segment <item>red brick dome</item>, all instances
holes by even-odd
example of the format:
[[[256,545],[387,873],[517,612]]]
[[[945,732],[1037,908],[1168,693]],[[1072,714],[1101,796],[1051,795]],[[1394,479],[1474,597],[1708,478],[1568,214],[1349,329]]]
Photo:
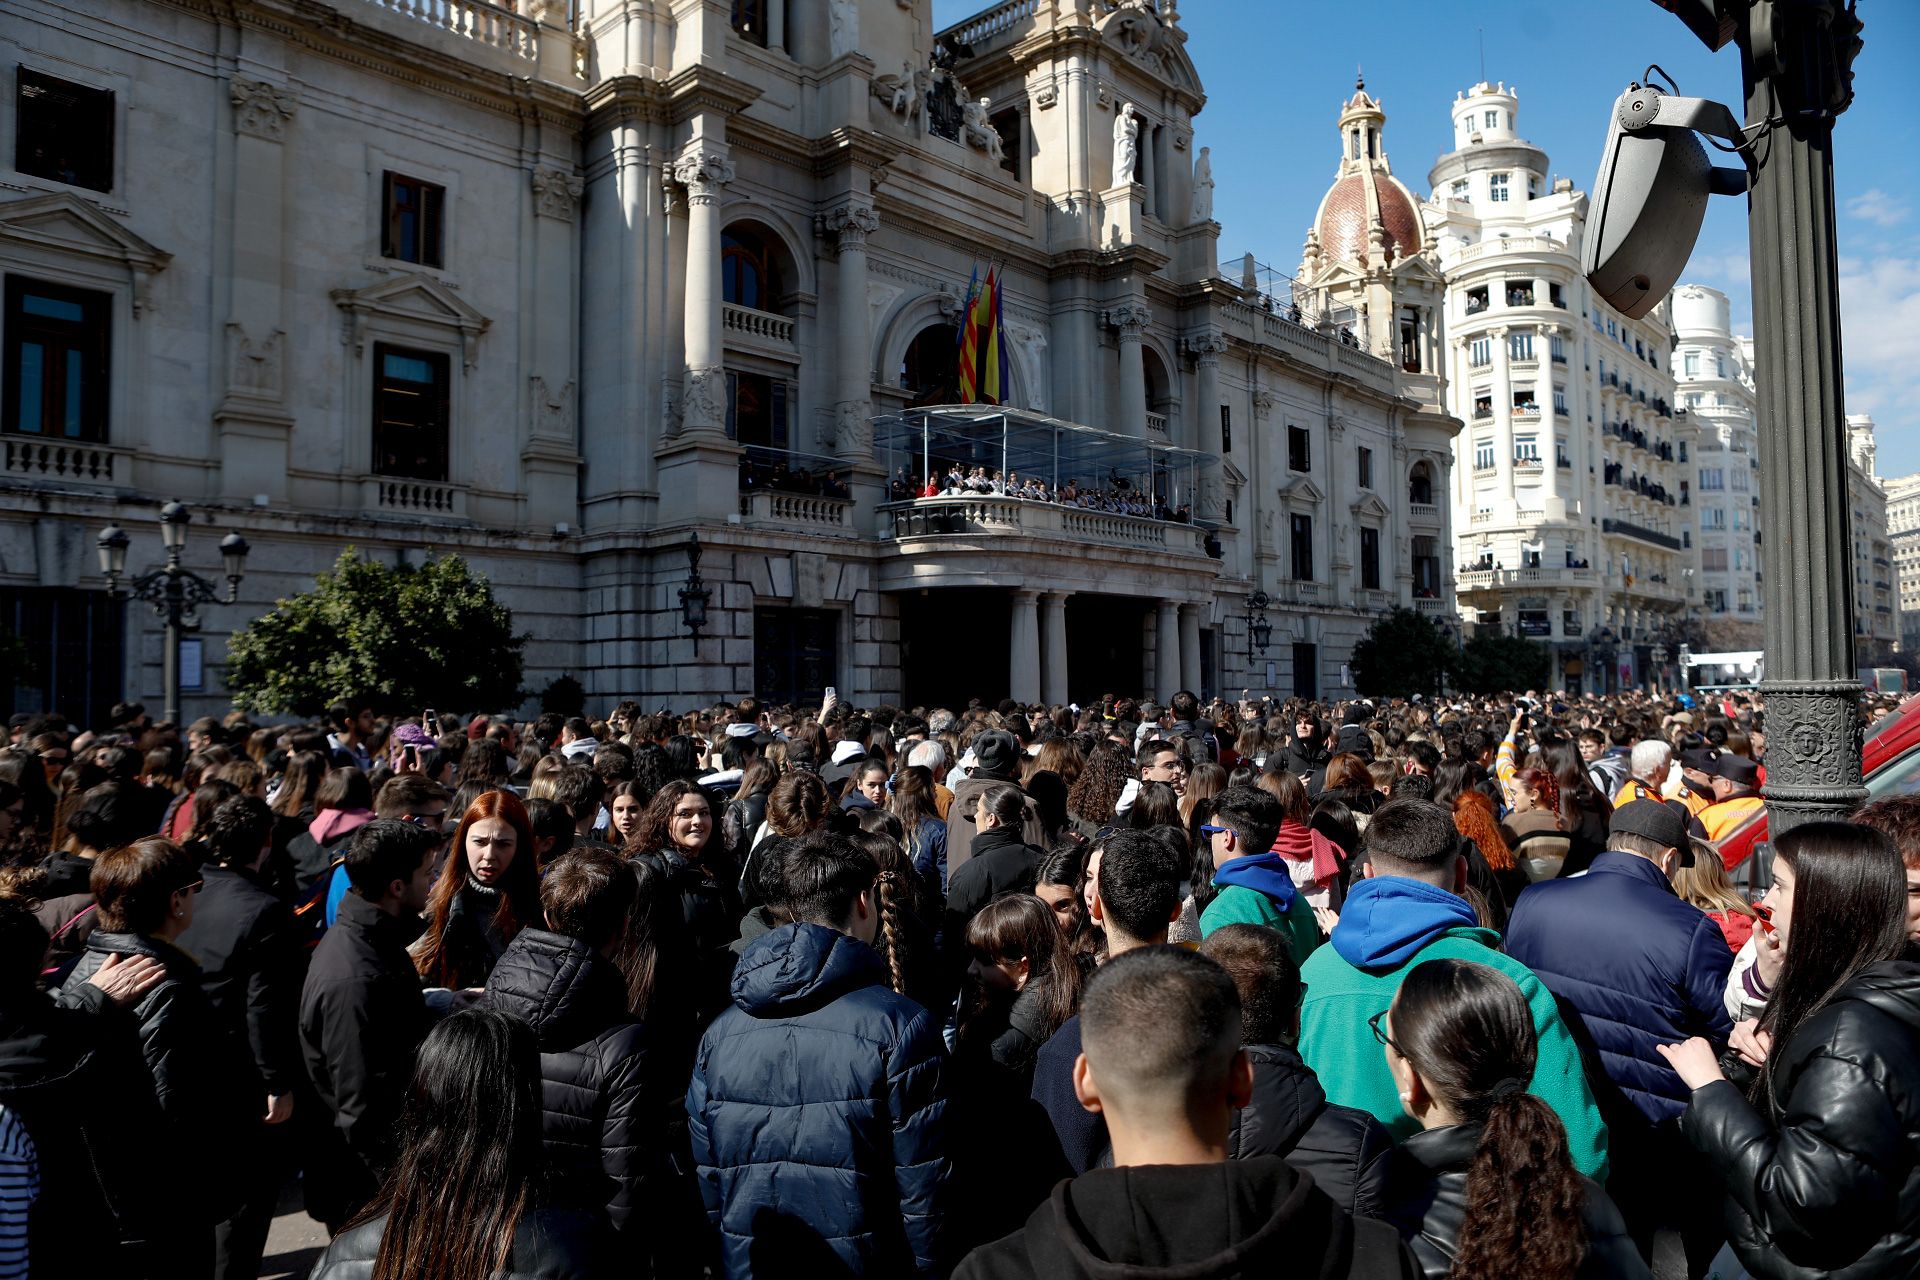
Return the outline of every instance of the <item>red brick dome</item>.
[[[1419,252],[1424,240],[1422,223],[1411,195],[1392,177],[1369,168],[1340,177],[1324,197],[1315,223],[1322,252],[1330,260],[1362,262],[1367,256],[1369,226],[1376,207],[1384,229],[1388,248],[1399,258]]]

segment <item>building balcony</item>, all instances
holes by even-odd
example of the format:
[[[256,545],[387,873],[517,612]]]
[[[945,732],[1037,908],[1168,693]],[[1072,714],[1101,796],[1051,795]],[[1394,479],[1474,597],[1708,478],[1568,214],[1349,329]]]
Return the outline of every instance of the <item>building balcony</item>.
[[[1437,597],[1415,597],[1414,604],[1416,611],[1422,614],[1441,615],[1451,612],[1444,600]]]
[[[987,495],[971,495],[914,499],[881,505],[881,536],[900,542],[957,538],[1027,538],[1059,543],[1091,544],[1207,558],[1206,530],[1196,525],[1119,514],[1026,499]]]
[[[854,503],[850,500],[827,496],[765,490],[758,490],[740,494],[740,511],[743,523],[756,528],[844,536],[852,532]]]
[[[1167,435],[1169,430],[1168,415],[1149,411],[1145,416],[1147,428],[1151,431],[1163,436]]]
[[[448,483],[371,475],[362,481],[362,496],[366,509],[397,515],[465,518],[467,514],[465,489]]]
[[[1441,513],[1438,505],[1414,502],[1409,504],[1409,516],[1412,521],[1437,524],[1441,521]]]
[[[757,351],[789,358],[798,357],[794,339],[797,322],[792,318],[729,303],[722,303],[723,339],[727,345],[742,351]]]
[[[1462,570],[1456,576],[1457,589],[1462,591],[1495,589],[1584,588],[1597,585],[1597,571],[1590,567],[1539,566],[1533,567]]]
[[[123,487],[132,485],[132,451],[102,443],[92,443],[21,434],[0,435],[5,447],[0,453],[0,474],[27,480]]]
[[[1309,579],[1284,579],[1279,582],[1273,595],[1278,602],[1306,605],[1316,605],[1326,598],[1326,585]]]
[[[1602,532],[1636,539],[1668,550],[1677,551],[1684,549],[1681,540],[1671,535],[1648,528],[1629,521],[1609,518],[1602,520]]]

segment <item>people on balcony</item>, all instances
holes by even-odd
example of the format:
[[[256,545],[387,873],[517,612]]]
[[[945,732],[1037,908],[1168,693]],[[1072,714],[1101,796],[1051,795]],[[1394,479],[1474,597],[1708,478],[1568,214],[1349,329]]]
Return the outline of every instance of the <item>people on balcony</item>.
[[[989,495],[1076,507],[1087,510],[1181,523],[1192,523],[1192,513],[1189,504],[1171,505],[1166,499],[1132,487],[1125,479],[1116,478],[1106,488],[1070,480],[1055,491],[1043,480],[1011,471],[1004,473],[979,466],[968,468],[956,463],[943,469],[936,466],[925,484],[916,484],[906,477],[905,469],[894,487],[894,494],[924,498]]]

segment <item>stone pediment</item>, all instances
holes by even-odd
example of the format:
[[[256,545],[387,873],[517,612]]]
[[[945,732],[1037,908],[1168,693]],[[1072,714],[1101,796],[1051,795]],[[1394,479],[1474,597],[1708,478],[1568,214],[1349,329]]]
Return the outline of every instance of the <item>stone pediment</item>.
[[[1357,518],[1384,519],[1390,516],[1391,510],[1376,494],[1366,493],[1357,501],[1352,504],[1350,509]]]
[[[363,355],[368,317],[404,321],[457,331],[460,339],[465,367],[470,370],[474,365],[476,339],[490,327],[491,321],[442,282],[427,276],[409,273],[356,290],[335,289],[330,296],[344,314],[343,341]]]
[[[116,263],[125,267],[134,276],[134,311],[137,317],[146,307],[148,279],[170,262],[172,254],[162,251],[87,200],[68,192],[55,192],[0,204],[0,240],[45,252]]]
[[[1100,34],[1108,43],[1176,88],[1198,96],[1204,92],[1197,69],[1185,48],[1186,33],[1172,20],[1155,11],[1151,5],[1135,0],[1121,0],[1099,25]]]
[[[1310,476],[1302,475],[1280,488],[1277,493],[1283,498],[1299,502],[1316,504],[1325,500],[1325,493],[1312,480]]]

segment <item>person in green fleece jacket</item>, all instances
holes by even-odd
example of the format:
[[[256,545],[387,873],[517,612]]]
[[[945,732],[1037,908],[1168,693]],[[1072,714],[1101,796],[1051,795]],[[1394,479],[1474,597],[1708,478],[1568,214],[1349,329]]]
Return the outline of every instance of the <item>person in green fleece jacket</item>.
[[[1303,964],[1322,941],[1318,923],[1305,898],[1298,893],[1285,858],[1273,848],[1284,817],[1284,807],[1278,798],[1260,788],[1245,785],[1227,789],[1216,801],[1213,820],[1199,829],[1209,838],[1215,870],[1213,882],[1219,892],[1199,917],[1202,938],[1229,924],[1242,923],[1269,927],[1288,937],[1296,964]]]
[[[1375,1018],[1390,1007],[1406,972],[1426,960],[1455,959],[1486,965],[1513,979],[1527,999],[1539,1041],[1536,1066],[1528,1091],[1546,1102],[1564,1124],[1574,1165],[1583,1175],[1604,1183],[1608,1167],[1607,1131],[1586,1078],[1579,1051],[1551,993],[1529,969],[1500,951],[1500,935],[1479,925],[1472,908],[1458,893],[1467,881],[1452,817],[1441,807],[1425,800],[1400,799],[1383,806],[1370,820],[1365,840],[1364,877],[1350,891],[1329,942],[1301,966],[1307,992],[1302,1009],[1299,1052],[1320,1079],[1330,1102],[1370,1112],[1400,1141],[1412,1136],[1421,1127],[1407,1114],[1386,1061]]]

